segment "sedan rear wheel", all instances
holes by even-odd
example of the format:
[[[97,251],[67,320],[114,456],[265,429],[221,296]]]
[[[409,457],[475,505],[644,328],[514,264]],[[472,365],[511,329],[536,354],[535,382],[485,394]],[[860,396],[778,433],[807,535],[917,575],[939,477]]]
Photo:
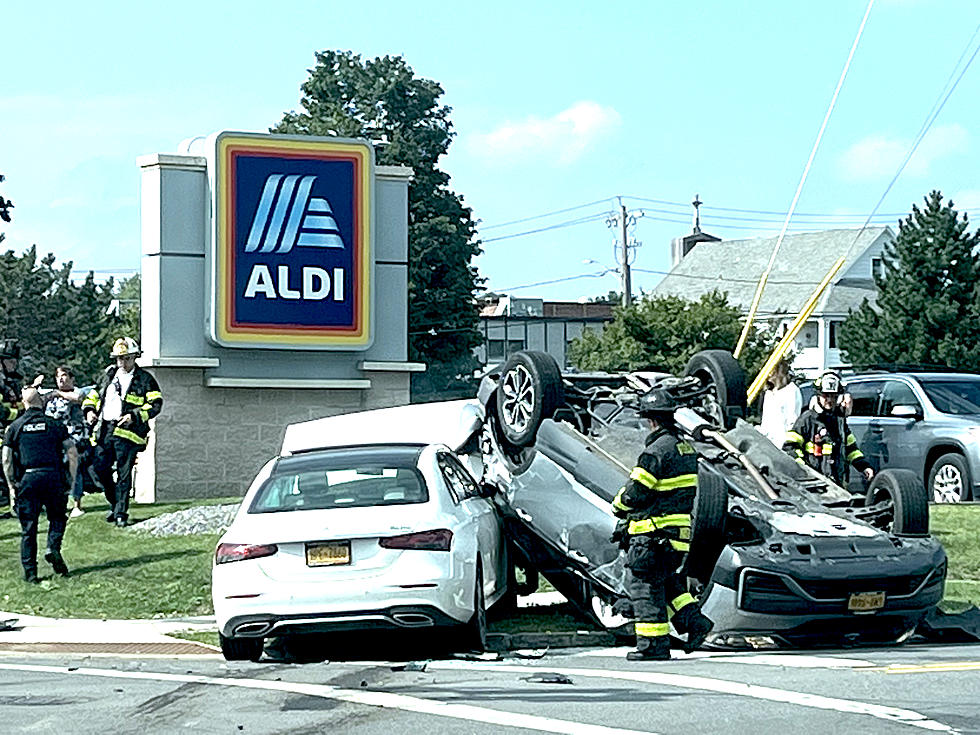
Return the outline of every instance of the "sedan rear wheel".
[[[738,418],[744,417],[746,410],[746,387],[744,370],[735,358],[726,350],[703,350],[692,356],[684,370],[684,376],[695,376],[708,389],[703,397],[701,410],[720,427],[727,429],[733,428]]]
[[[947,453],[938,458],[930,470],[928,486],[935,503],[958,503],[971,498],[971,481],[968,467],[965,460],[961,455],[954,453]]]
[[[909,470],[887,469],[879,472],[874,478],[869,486],[866,501],[868,506],[882,503],[890,511],[884,525],[884,530],[896,535],[926,535],[929,530],[929,515],[928,496],[919,476]]]
[[[560,370],[554,359],[546,353],[533,351],[522,351],[514,354],[506,362],[501,372],[496,396],[497,412],[502,433],[507,442],[518,447],[525,447],[533,444],[538,428],[543,420],[551,417],[564,401],[564,392]]]
[[[264,642],[264,638],[230,638],[219,633],[220,648],[225,659],[229,661],[250,661],[257,662],[261,657],[263,652]]]

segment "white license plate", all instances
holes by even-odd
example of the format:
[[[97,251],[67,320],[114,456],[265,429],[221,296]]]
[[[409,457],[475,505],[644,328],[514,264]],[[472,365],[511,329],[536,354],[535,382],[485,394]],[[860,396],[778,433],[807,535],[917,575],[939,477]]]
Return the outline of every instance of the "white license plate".
[[[883,608],[885,604],[885,591],[877,591],[875,592],[863,592],[853,593],[849,596],[848,603],[848,610],[854,612],[865,612],[877,610]]]
[[[335,542],[311,543],[306,544],[306,562],[309,567],[323,566],[346,565],[351,563],[350,546],[350,541],[339,541]]]

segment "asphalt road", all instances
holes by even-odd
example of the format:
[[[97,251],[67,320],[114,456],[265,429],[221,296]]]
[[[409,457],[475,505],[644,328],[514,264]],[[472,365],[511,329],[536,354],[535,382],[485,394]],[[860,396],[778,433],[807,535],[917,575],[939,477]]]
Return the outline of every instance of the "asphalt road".
[[[694,734],[743,731],[754,735],[947,732],[980,733],[980,646],[914,646],[885,649],[854,649],[843,652],[700,654],[658,664],[626,662],[625,648],[552,651],[537,659],[505,658],[495,661],[446,659],[408,665],[391,662],[267,663],[225,663],[220,657],[132,658],[0,655],[0,733],[229,733],[330,733],[359,735],[562,732],[583,735],[629,732]]]

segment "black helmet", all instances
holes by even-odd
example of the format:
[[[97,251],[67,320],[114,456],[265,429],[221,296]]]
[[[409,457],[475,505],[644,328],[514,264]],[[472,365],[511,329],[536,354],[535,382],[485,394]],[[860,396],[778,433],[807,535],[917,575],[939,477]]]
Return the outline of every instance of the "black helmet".
[[[839,375],[834,372],[825,372],[814,381],[814,386],[819,393],[826,394],[831,394],[835,395],[841,393],[841,380]]]
[[[20,348],[17,339],[0,339],[0,359],[20,359]]]
[[[670,416],[679,408],[679,404],[667,391],[662,388],[656,387],[640,396],[637,409],[640,416],[648,416],[652,417],[665,415]]]

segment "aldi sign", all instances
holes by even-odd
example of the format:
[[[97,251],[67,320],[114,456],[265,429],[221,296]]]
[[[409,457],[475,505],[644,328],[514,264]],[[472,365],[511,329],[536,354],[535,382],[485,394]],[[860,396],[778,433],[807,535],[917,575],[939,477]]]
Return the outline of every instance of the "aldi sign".
[[[364,349],[371,344],[373,201],[373,149],[368,141],[298,136],[285,136],[226,132],[213,136],[211,172],[213,226],[210,259],[209,337],[221,346],[280,349]]]

